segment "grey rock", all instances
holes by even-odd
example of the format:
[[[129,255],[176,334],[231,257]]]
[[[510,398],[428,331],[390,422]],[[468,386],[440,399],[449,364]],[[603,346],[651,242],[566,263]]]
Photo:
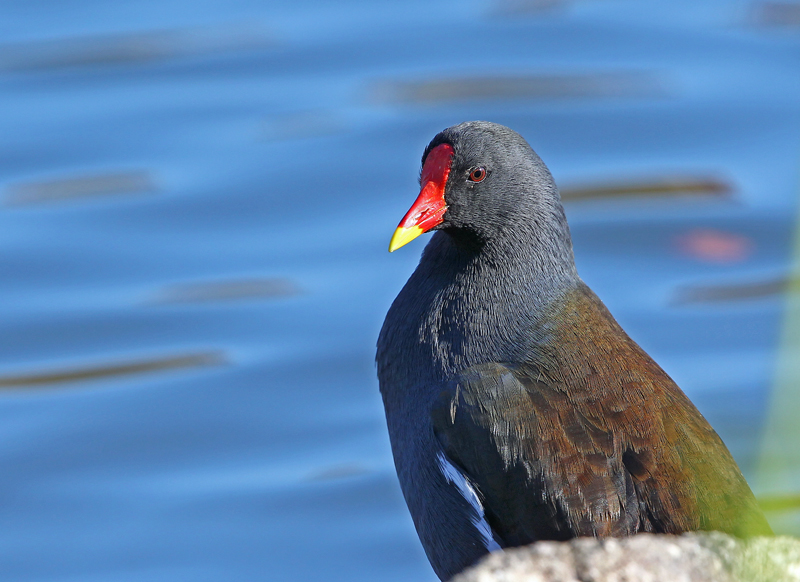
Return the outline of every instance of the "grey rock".
[[[758,538],[743,541],[718,532],[697,532],[678,536],[643,534],[627,538],[596,539],[584,538],[563,542],[541,542],[528,546],[490,554],[475,566],[454,577],[451,582],[800,582],[800,540],[788,537]]]

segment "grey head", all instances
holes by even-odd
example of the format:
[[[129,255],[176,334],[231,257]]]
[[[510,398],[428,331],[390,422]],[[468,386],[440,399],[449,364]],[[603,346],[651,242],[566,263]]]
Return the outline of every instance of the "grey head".
[[[544,268],[550,268],[576,279],[570,234],[557,187],[548,168],[523,137],[508,127],[485,121],[470,121],[450,127],[437,134],[426,148],[422,157],[423,167],[429,153],[440,144],[450,144],[454,151],[444,194],[447,209],[440,224],[431,229],[445,231],[459,247],[473,249],[487,255],[505,255],[510,259],[516,257],[525,258]]]

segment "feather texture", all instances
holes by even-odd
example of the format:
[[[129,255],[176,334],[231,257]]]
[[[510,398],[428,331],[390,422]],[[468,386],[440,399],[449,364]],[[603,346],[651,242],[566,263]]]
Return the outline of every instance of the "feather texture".
[[[483,497],[488,522],[506,545],[516,546],[543,539],[566,539],[579,536],[621,536],[641,532],[674,533],[696,530],[719,530],[741,536],[771,533],[750,490],[724,444],[674,382],[625,334],[595,295],[583,284],[565,299],[552,351],[520,363],[488,363],[471,367],[452,379],[432,409],[434,431],[446,454],[473,481]]]

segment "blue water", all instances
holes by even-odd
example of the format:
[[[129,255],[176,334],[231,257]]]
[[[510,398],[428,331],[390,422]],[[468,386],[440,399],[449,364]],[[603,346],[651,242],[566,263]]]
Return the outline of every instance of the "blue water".
[[[7,2],[0,6],[0,496],[0,573],[5,581],[433,580],[396,483],[373,364],[375,338],[389,304],[413,269],[424,240],[388,255],[388,237],[415,197],[421,151],[437,130],[467,119],[495,120],[521,132],[547,162],[564,192],[588,189],[596,194],[566,202],[580,271],[626,328],[677,380],[721,434],[749,477],[753,477],[780,332],[783,294],[773,291],[731,299],[689,300],[711,287],[734,289],[787,276],[795,224],[800,148],[800,26],[772,3],[591,1],[404,2],[137,2]],[[595,190],[608,184],[641,186],[666,180],[714,180],[724,192],[608,197]]]

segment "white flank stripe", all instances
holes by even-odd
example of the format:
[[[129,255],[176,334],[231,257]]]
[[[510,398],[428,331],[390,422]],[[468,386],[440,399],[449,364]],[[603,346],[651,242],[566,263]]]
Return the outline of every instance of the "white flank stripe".
[[[490,526],[486,520],[483,507],[474,488],[461,471],[456,468],[442,452],[437,453],[437,460],[441,471],[449,483],[453,484],[462,496],[470,505],[474,509],[474,514],[471,519],[473,524],[479,532],[488,551],[502,550],[494,539]]]

